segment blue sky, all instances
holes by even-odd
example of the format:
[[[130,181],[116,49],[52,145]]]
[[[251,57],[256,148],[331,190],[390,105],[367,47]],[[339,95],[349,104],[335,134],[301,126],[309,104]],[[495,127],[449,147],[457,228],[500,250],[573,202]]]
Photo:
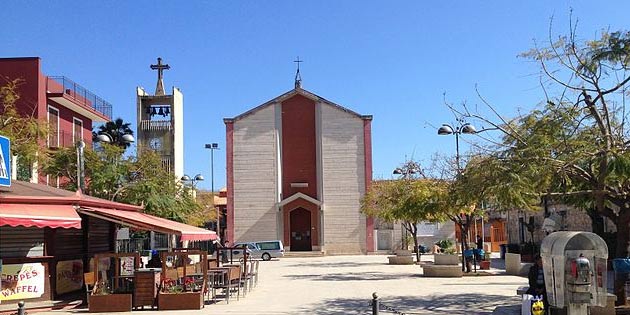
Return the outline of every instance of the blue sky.
[[[210,188],[210,152],[202,148],[204,143],[217,142],[225,148],[225,128],[222,118],[234,116],[292,89],[295,70],[294,60],[298,55],[305,61],[301,67],[304,88],[359,113],[372,115],[374,178],[390,178],[392,170],[407,158],[413,157],[426,163],[434,153],[453,155],[455,150],[455,139],[437,136],[435,128],[444,122],[453,123],[453,116],[444,105],[444,98],[453,103],[481,104],[474,86],[506,116],[532,108],[542,99],[536,64],[516,56],[548,39],[550,17],[554,16],[553,33],[567,33],[570,8],[578,21],[578,34],[585,39],[595,38],[604,29],[627,29],[627,14],[630,10],[630,1],[606,1],[605,6],[592,1],[296,1],[31,1],[4,0],[0,14],[0,57],[40,56],[45,74],[67,76],[113,104],[115,116],[135,124],[135,86],[142,86],[153,92],[157,74],[148,68],[160,55],[172,68],[165,73],[165,87],[178,86],[184,94],[185,150],[185,172],[190,175],[201,173],[208,179],[198,185],[203,188]],[[215,153],[215,188],[225,185],[225,150]],[[462,142],[462,153],[468,149]]]

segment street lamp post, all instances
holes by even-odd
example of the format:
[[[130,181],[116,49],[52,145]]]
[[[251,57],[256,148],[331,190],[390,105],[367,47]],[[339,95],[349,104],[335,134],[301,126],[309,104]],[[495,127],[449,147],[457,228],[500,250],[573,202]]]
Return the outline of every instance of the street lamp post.
[[[78,188],[83,192],[85,189],[85,172],[84,153],[85,143],[82,139],[76,142],[77,158],[77,184]],[[101,142],[109,143],[113,142],[113,138],[108,134],[103,132],[98,134],[95,140]],[[128,144],[133,143],[135,140],[132,134],[123,134],[122,137],[123,141]]]
[[[214,203],[214,193],[215,195],[214,186],[214,169],[213,165],[214,155],[214,150],[219,150],[218,143],[212,143],[210,144],[205,144],[205,148],[210,150],[211,154],[211,190],[213,198],[213,206],[215,207],[216,213],[216,231],[220,238],[221,238],[220,226],[220,209]]]
[[[461,121],[458,127],[454,127],[448,124],[443,124],[438,130],[438,135],[455,135],[456,143],[456,176],[459,178],[461,175],[460,157],[459,150],[459,134],[474,134],[478,132],[475,127],[469,123],[465,123],[461,124]],[[466,267],[466,256],[464,252],[466,248],[466,245],[464,241],[464,232],[462,228],[461,234],[462,256],[462,271],[464,271]],[[467,223],[469,223],[468,220],[467,218]]]
[[[403,180],[407,180],[410,176],[414,176],[416,174],[422,174],[422,170],[418,162],[411,161],[406,161],[402,166],[394,169],[392,173],[395,175],[399,175]],[[403,245],[407,246],[404,240],[408,235],[408,232],[406,228],[401,229],[401,238],[403,239]],[[415,247],[415,240],[414,245]]]
[[[193,177],[191,177],[188,175],[186,175],[182,176],[180,180],[184,182],[190,182],[193,190],[193,192],[195,188],[197,183],[204,180],[204,177],[200,174],[198,174]]]

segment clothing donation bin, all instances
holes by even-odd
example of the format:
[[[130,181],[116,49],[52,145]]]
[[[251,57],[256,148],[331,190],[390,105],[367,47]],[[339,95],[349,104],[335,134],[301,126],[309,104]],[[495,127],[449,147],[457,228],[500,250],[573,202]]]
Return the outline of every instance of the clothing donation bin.
[[[588,232],[574,232],[562,231],[549,234],[542,242],[541,249],[545,283],[549,305],[560,308],[567,308],[567,315],[580,314],[587,314],[589,306],[605,306],[607,291],[607,267],[608,249],[604,240],[596,234]]]

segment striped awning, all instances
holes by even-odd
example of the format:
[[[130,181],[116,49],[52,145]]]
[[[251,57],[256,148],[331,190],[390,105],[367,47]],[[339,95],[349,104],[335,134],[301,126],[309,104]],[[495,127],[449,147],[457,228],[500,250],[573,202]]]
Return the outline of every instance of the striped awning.
[[[52,228],[81,228],[81,219],[72,205],[29,204],[11,203],[0,204],[0,226],[5,225],[14,227],[18,226],[43,228],[47,227]]]

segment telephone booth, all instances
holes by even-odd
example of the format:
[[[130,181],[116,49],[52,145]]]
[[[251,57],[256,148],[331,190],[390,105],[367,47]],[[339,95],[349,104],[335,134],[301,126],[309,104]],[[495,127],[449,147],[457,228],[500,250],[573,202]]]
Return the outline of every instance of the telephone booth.
[[[608,249],[604,240],[596,234],[588,232],[576,232],[563,231],[552,233],[542,240],[541,250],[547,294],[550,305],[561,308],[566,307],[570,310],[585,310],[589,306],[605,306],[607,291],[607,267]]]

